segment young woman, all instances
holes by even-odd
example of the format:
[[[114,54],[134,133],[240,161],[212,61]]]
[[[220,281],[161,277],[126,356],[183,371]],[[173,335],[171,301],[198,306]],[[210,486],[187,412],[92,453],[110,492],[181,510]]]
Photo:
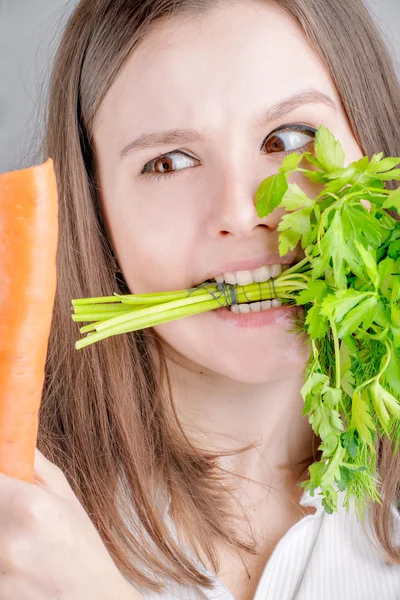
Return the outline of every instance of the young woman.
[[[259,220],[253,200],[259,183],[278,169],[285,154],[312,148],[317,127],[326,125],[343,144],[347,163],[379,151],[399,157],[400,88],[387,51],[361,0],[81,0],[69,21],[56,57],[51,86],[46,154],[54,158],[60,190],[60,228],[57,293],[42,409],[35,486],[7,480],[0,516],[1,600],[32,599],[98,600],[234,598],[238,600],[395,599],[400,597],[400,525],[398,516],[400,460],[386,439],[379,441],[379,472],[383,485],[383,505],[371,505],[365,525],[340,506],[338,513],[326,514],[317,495],[313,498],[298,486],[318,456],[318,440],[302,411],[301,385],[308,352],[307,341],[289,333],[290,313],[281,307],[240,308],[241,312],[215,311],[105,340],[78,352],[74,348],[79,329],[71,320],[70,299],[119,293],[142,293],[189,288],[219,275],[244,281],[260,268],[266,276],[303,257],[301,248],[281,259],[277,251],[281,208]],[[310,195],[318,193],[318,186],[295,176],[294,180]]]

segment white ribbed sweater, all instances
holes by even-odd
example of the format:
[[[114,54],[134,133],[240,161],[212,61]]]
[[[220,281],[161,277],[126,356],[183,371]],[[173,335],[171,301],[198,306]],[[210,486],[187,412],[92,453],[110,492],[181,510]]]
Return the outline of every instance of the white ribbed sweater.
[[[265,567],[253,600],[400,600],[400,566],[392,566],[387,564],[369,541],[356,517],[353,505],[349,515],[343,505],[344,493],[339,493],[339,511],[330,515],[325,512],[322,506],[320,496],[311,497],[308,492],[304,492],[300,502],[301,506],[315,506],[316,514],[305,516],[289,529],[276,546]],[[227,587],[208,571],[206,571],[216,584],[212,590],[171,584],[166,591],[160,594],[139,589],[145,598],[151,600],[235,600]],[[392,504],[391,513],[396,542],[400,545],[400,514]],[[368,511],[367,516],[367,529],[373,537]]]

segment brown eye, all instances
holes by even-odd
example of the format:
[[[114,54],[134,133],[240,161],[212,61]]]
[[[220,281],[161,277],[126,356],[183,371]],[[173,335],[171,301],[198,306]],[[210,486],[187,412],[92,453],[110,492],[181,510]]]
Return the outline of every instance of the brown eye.
[[[165,157],[162,157],[162,158],[155,162],[154,164],[154,168],[157,173],[165,173],[169,172],[174,169],[173,168],[172,162],[169,158]]]
[[[315,141],[315,137],[316,129],[309,127],[303,127],[299,130],[289,129],[287,128],[280,131],[275,131],[267,137],[263,145],[267,153],[289,153],[302,149]]]
[[[266,150],[269,152],[280,152],[285,151],[284,143],[281,138],[277,135],[275,135],[270,138],[269,139],[266,144]]]
[[[180,151],[175,151],[152,160],[146,163],[140,174],[158,175],[156,174],[166,175],[173,174],[178,171],[186,169],[186,168],[196,166],[194,158]]]

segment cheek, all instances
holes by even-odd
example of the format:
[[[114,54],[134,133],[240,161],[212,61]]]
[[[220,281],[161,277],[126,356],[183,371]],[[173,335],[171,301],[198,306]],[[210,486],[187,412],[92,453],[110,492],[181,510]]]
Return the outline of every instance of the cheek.
[[[131,293],[151,293],[181,289],[185,287],[191,266],[191,258],[194,254],[194,246],[196,238],[195,225],[195,220],[185,213],[178,215],[176,211],[162,210],[160,203],[156,209],[154,201],[151,207],[145,203],[139,206],[132,203],[129,208],[125,202],[120,210],[116,205],[108,213],[109,225],[114,248],[122,271]]]

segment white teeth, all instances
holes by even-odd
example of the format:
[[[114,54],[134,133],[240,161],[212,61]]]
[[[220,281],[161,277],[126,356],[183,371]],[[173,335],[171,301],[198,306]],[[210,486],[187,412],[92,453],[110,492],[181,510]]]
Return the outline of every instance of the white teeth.
[[[261,309],[263,310],[267,310],[271,308],[271,300],[266,300],[268,301],[262,301],[261,304]]]
[[[271,302],[271,304],[273,308],[282,306],[282,302],[281,301],[277,299],[273,299]]]
[[[253,270],[254,280],[256,282],[263,282],[268,280],[271,276],[271,270],[269,266],[263,266],[261,267]]]
[[[279,302],[279,300],[264,300],[261,302],[253,302],[250,304],[242,303],[244,304],[232,304],[231,311],[240,314],[247,314],[250,312],[260,312],[264,310],[268,310],[273,307],[272,302]]]
[[[223,274],[223,278],[226,284],[227,283],[233,285],[234,285],[237,283],[236,278],[234,273],[230,272],[227,272]]]
[[[244,314],[250,313],[250,305],[245,303],[243,304],[238,305],[239,309],[239,313]]]
[[[250,311],[253,312],[260,312],[261,310],[261,302],[255,302],[250,304]]]
[[[247,314],[250,312],[259,312],[267,310],[278,307],[282,305],[281,301],[276,299],[268,300],[259,302],[255,302],[250,304],[246,303],[240,304],[235,304],[231,305],[231,311],[238,314]]]
[[[254,282],[262,283],[268,280],[272,277],[276,277],[282,273],[289,265],[276,264],[272,265],[265,265],[253,270],[244,270],[232,272],[226,272],[215,277],[216,283],[222,283],[224,282],[231,285],[239,285],[244,286]]]
[[[235,274],[237,284],[243,286],[247,285],[253,282],[254,280],[252,271],[237,271]]]
[[[277,277],[282,271],[282,265],[280,264],[274,264],[276,265],[271,265],[270,270],[271,268],[271,277]]]

